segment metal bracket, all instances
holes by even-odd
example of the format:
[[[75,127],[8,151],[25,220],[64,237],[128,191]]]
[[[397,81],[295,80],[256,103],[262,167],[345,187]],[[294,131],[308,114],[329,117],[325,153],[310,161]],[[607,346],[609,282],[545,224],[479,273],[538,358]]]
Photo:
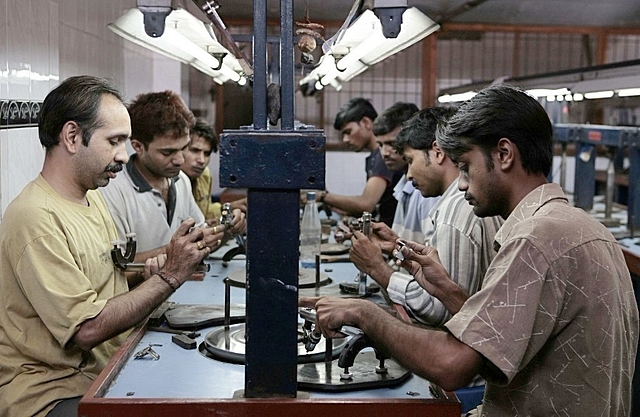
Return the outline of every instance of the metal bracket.
[[[164,32],[166,18],[172,11],[171,0],[137,0],[137,8],[143,13],[144,19],[144,24],[145,32],[151,37],[156,38],[162,36]]]
[[[135,233],[131,233],[126,235],[126,248],[124,254],[122,251],[118,243],[119,242],[112,242],[113,246],[111,253],[112,260],[115,266],[124,271],[127,267],[127,265],[133,262],[136,254],[137,244],[135,239],[136,235]]]
[[[220,186],[249,188],[290,190],[299,189],[324,189],[325,159],[325,138],[322,130],[267,131],[237,130],[235,131],[226,131],[221,135],[220,146],[220,155],[224,160],[220,167]]]

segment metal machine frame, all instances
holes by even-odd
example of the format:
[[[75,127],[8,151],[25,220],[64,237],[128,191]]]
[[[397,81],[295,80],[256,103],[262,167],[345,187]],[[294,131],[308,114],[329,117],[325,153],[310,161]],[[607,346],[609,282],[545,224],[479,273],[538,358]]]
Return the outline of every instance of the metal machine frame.
[[[612,177],[613,165],[619,165],[620,156],[627,150],[630,163],[628,178],[628,200],[627,209],[628,215],[627,228],[634,230],[640,228],[640,128],[599,125],[565,124],[555,124],[554,129],[554,142],[561,143],[563,150],[561,169],[561,186],[564,180],[564,161],[566,157],[566,145],[570,143],[574,144],[576,148],[576,158],[574,196],[574,204],[578,207],[588,210],[592,210],[595,191],[595,160],[597,155],[596,146],[603,146],[609,148],[611,162],[608,177]],[[612,178],[608,178],[608,191],[607,202],[611,201],[613,182]]]

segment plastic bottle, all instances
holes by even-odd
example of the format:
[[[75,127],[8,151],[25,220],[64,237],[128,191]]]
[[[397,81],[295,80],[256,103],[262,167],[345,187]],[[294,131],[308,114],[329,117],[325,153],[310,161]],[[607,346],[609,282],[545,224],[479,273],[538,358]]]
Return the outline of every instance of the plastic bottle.
[[[300,230],[300,266],[303,268],[315,268],[315,256],[320,254],[321,246],[321,225],[316,204],[316,192],[307,192],[307,202],[304,208]]]

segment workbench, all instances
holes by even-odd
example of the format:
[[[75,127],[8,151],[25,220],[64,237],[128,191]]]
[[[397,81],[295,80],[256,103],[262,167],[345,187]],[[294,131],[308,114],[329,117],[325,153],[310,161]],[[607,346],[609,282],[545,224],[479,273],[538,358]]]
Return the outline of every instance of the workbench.
[[[460,403],[453,393],[446,392],[414,374],[395,388],[380,388],[343,392],[313,392],[299,393],[297,398],[272,398],[246,399],[238,395],[244,389],[244,366],[210,359],[201,354],[198,349],[186,350],[171,341],[171,334],[145,330],[144,325],[135,329],[82,399],[80,409],[80,416],[149,415],[158,416],[223,415],[227,416],[258,415],[291,416],[305,413],[338,416],[368,415],[437,416],[460,416]],[[225,285],[223,281],[230,273],[245,267],[245,259],[232,259],[225,268],[217,253],[209,260],[210,270],[203,281],[188,281],[167,300],[180,304],[224,305]],[[332,283],[320,289],[320,294],[339,293],[338,284],[342,281],[353,281],[357,274],[355,266],[349,262],[321,264],[321,271],[330,276]],[[160,357],[157,361],[150,357],[135,360],[133,355],[151,344]],[[234,305],[245,301],[245,288],[230,287],[230,300]],[[386,302],[381,292],[371,297],[372,301],[381,304]],[[317,295],[315,288],[300,289],[300,295]],[[198,346],[210,329],[199,329]],[[227,248],[222,247],[218,252],[224,253]]]

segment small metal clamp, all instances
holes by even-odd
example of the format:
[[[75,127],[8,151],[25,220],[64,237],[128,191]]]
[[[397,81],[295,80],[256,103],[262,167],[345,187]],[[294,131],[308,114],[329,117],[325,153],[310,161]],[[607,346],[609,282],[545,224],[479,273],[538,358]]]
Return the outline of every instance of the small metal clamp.
[[[153,360],[158,360],[160,359],[160,355],[156,352],[154,351],[152,347],[155,346],[160,346],[162,345],[154,344],[148,344],[150,345],[142,349],[134,354],[134,359],[142,359],[146,357],[147,356],[151,356]]]

